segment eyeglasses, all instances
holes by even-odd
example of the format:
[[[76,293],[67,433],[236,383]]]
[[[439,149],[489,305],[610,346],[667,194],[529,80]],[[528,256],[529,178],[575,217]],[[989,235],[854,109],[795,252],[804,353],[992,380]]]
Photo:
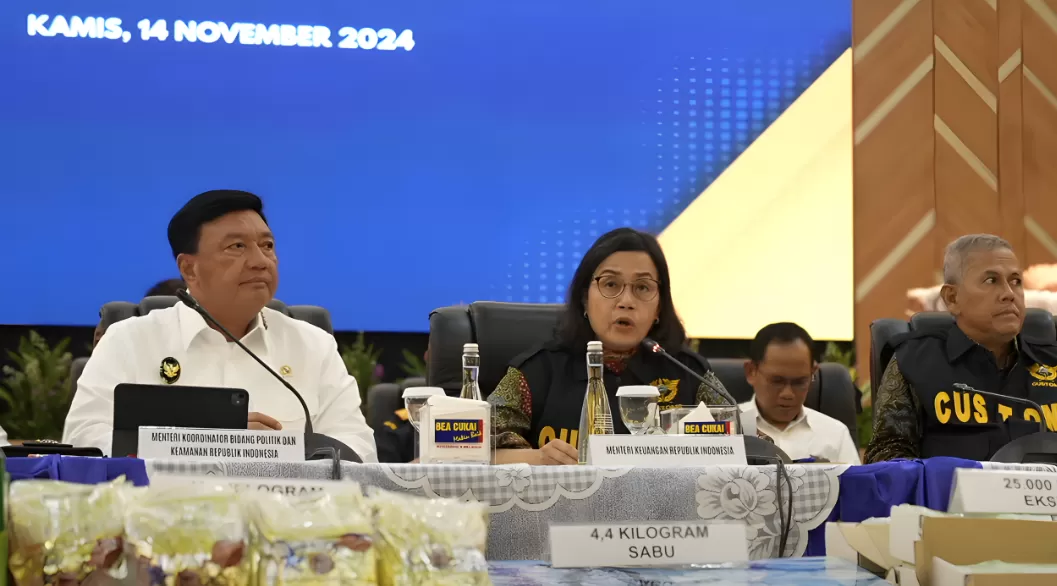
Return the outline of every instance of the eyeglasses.
[[[767,387],[775,391],[780,392],[788,385],[794,392],[804,392],[808,390],[815,377],[814,373],[810,377],[787,378],[766,373],[761,370],[760,373],[762,375]]]
[[[599,292],[604,298],[611,299],[617,298],[621,296],[628,284],[622,279],[615,276],[607,275],[594,278]],[[630,283],[632,294],[641,301],[646,302],[651,301],[657,297],[659,293],[659,283],[653,279],[647,278],[640,278]]]

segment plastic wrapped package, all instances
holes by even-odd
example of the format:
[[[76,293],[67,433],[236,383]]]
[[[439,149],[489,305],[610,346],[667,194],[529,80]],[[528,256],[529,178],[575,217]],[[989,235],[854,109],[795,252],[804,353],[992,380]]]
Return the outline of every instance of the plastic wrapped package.
[[[371,511],[358,485],[354,483],[343,483],[338,487],[327,491],[294,495],[258,493],[251,503],[253,524],[251,546],[255,583],[260,586],[292,585],[303,586],[364,586],[376,584],[376,562]]]
[[[488,522],[485,508],[478,503],[466,503],[445,499],[426,499],[377,490],[371,492],[369,499],[375,509],[375,525],[379,540],[377,544],[379,583],[384,586],[482,586],[491,585],[485,555]]]
[[[77,584],[96,585],[116,584],[125,572],[122,555],[123,513],[131,487],[122,478],[113,482],[96,485],[75,484],[51,480],[25,480],[11,484],[9,507],[10,520],[9,563],[12,576],[18,586],[36,586],[46,584],[72,586]]]
[[[134,573],[133,583],[137,586],[243,586],[250,582],[250,565],[246,552],[248,537],[247,524],[235,490],[225,486],[203,484],[162,489],[152,488],[133,501],[125,516],[126,554]]]

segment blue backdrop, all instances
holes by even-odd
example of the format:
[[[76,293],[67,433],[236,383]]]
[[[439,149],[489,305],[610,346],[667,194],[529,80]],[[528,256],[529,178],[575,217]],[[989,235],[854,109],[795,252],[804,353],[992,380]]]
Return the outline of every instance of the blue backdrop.
[[[138,299],[154,281],[178,275],[165,238],[166,223],[183,202],[200,191],[227,186],[261,194],[278,239],[281,300],[328,306],[338,329],[426,331],[428,312],[435,307],[480,299],[559,302],[581,253],[605,230],[624,224],[658,233],[850,44],[850,3],[846,0],[609,0],[289,2],[7,0],[0,5],[0,129],[0,192],[5,213],[0,235],[6,278],[0,290],[0,324],[94,324],[102,302]],[[176,41],[175,20],[327,26],[335,46],[327,48]],[[411,30],[413,50],[344,49],[337,46],[342,27]],[[70,24],[73,16],[117,18],[130,40],[66,36],[57,15]],[[143,40],[137,22],[165,19],[168,38]],[[113,21],[69,33],[91,35],[113,28]]]

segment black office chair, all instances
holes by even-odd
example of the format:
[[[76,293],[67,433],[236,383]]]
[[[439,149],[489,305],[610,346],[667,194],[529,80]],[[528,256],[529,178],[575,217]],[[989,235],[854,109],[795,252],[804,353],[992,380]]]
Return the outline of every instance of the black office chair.
[[[114,323],[131,317],[147,315],[150,311],[172,307],[179,301],[175,296],[154,296],[145,298],[139,304],[121,301],[109,302],[100,309],[100,321],[105,329]],[[301,320],[316,326],[333,335],[333,328],[329,313],[325,308],[306,305],[289,306],[274,298],[267,306],[272,309],[293,318]]]
[[[857,447],[858,443],[856,400],[856,389],[847,368],[840,364],[827,362],[820,365],[818,374],[812,382],[805,401],[805,406],[825,414],[844,423],[848,428]],[[746,380],[744,370],[745,359],[710,358],[709,362],[716,375],[735,399],[740,403],[750,400],[753,395],[753,390]]]
[[[76,391],[77,382],[85,367],[90,357],[78,357],[71,360],[69,382],[71,386],[71,392]]]
[[[530,304],[480,301],[468,305],[439,308],[430,314],[430,356],[427,379],[430,385],[443,388],[450,394],[457,394],[461,388],[462,375],[461,366],[462,351],[464,343],[479,343],[482,363],[479,375],[479,385],[485,397],[491,393],[505,374],[510,362],[519,355],[552,338],[563,306],[556,304]]]
[[[367,423],[373,429],[378,429],[385,421],[390,419],[396,411],[404,407],[403,397],[403,391],[410,387],[426,386],[426,379],[415,377],[406,379],[398,383],[379,383],[369,388],[367,396]]]
[[[905,332],[947,327],[953,323],[953,316],[947,312],[922,312],[912,316],[909,321],[888,318],[876,320],[870,325],[871,341],[870,367],[871,389],[877,389],[884,371],[894,354],[894,348],[889,344],[894,337]],[[1030,308],[1026,311],[1022,334],[1034,339],[1049,341],[1057,341],[1057,329],[1052,314],[1045,310],[1037,308]]]

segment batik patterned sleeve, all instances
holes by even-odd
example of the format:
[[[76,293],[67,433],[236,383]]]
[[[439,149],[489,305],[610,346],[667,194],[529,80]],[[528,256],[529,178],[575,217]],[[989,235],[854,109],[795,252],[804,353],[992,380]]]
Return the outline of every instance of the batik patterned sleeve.
[[[703,376],[705,380],[698,387],[696,395],[697,404],[704,403],[709,406],[726,405],[730,402],[725,398],[724,394],[726,390],[722,382],[716,376],[712,370],[708,370]]]
[[[900,458],[916,458],[920,456],[923,422],[923,411],[919,399],[902,374],[894,356],[885,370],[878,388],[874,391],[873,404],[873,435],[865,452],[865,463],[884,461]]]
[[[488,398],[488,402],[495,408],[495,427],[496,439],[495,446],[499,449],[528,449],[534,447],[526,438],[531,430],[532,406],[532,399],[527,379],[519,369],[510,367],[493,392]]]

